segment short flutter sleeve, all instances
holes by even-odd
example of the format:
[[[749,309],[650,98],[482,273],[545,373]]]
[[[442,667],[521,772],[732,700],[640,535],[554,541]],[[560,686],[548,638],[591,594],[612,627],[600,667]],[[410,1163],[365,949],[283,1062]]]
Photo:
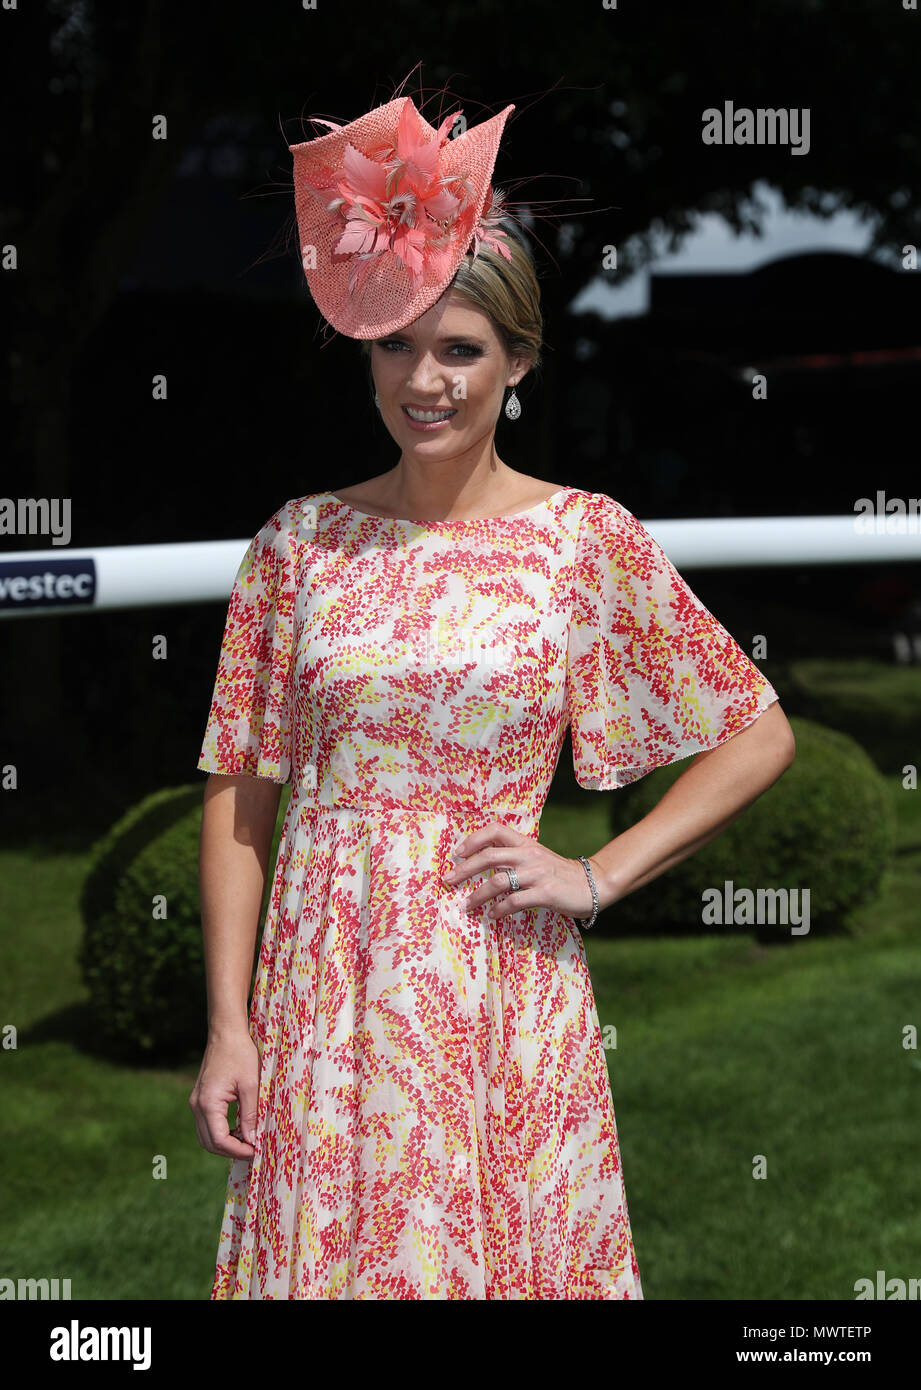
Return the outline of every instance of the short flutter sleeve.
[[[567,654],[568,707],[574,769],[578,785],[591,790],[609,790],[627,786],[659,767],[714,748],[749,726],[779,695],[739,645],[696,596],[652,536],[629,510],[604,494],[590,494],[580,521],[574,568],[574,599]]]
[[[292,664],[295,582],[294,541],[284,508],[267,522],[250,544],[236,574],[226,620],[211,707],[198,764],[199,771],[227,774],[248,774],[285,784],[291,776]]]

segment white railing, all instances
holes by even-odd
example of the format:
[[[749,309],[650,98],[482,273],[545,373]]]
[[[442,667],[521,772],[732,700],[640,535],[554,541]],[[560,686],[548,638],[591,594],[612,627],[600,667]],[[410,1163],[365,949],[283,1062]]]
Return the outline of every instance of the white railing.
[[[249,539],[168,544],[114,546],[83,549],[62,547],[0,555],[0,618],[212,602],[227,602],[236,572],[249,543]],[[918,517],[861,517],[840,515],[828,516],[651,520],[643,523],[680,572],[701,568],[869,563],[921,560],[921,528]]]

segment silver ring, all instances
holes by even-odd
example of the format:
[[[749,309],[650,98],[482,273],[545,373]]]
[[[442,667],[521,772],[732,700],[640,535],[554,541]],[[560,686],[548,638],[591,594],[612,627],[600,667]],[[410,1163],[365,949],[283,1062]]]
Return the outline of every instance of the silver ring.
[[[519,891],[521,887],[516,870],[512,867],[506,867],[504,871],[507,873],[509,879],[509,883],[511,891]]]

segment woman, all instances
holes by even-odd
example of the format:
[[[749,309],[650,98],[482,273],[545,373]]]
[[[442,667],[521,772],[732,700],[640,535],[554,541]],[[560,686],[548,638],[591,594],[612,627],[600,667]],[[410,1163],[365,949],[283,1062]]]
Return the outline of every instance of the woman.
[[[518,383],[540,359],[539,293],[532,262],[489,183],[505,112],[451,141],[401,98],[322,138],[293,147],[305,275],[317,304],[333,327],[363,341],[382,418],[400,452],[394,467],[340,493],[318,492],[287,502],[255,536],[235,582],[200,766],[207,771],[201,846],[201,892],[209,1003],[209,1042],[191,1101],[202,1146],[232,1159],[212,1298],[641,1299],[610,1088],[582,935],[601,911],[708,842],[781,775],[793,758],[793,736],[770,684],[690,590],[641,523],[611,497],[534,478],[498,457],[493,434],[501,408],[515,419]],[[578,783],[597,790],[625,786],[659,765],[698,755],[650,815],[595,852],[567,860],[539,842],[539,820],[568,725]],[[280,785],[292,784],[248,1012],[247,995]],[[237,1100],[240,1123],[230,1132],[226,1111]]]

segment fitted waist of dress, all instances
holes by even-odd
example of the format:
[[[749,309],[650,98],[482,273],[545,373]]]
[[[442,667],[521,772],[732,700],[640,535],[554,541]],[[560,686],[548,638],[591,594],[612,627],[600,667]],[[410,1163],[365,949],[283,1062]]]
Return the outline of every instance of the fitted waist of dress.
[[[540,815],[531,809],[492,804],[454,803],[409,803],[384,796],[363,796],[360,802],[351,803],[342,799],[333,800],[327,796],[295,787],[290,796],[300,820],[339,816],[367,820],[391,821],[402,818],[410,820],[433,818],[470,830],[498,822],[509,826],[522,834],[536,836],[539,828]]]

